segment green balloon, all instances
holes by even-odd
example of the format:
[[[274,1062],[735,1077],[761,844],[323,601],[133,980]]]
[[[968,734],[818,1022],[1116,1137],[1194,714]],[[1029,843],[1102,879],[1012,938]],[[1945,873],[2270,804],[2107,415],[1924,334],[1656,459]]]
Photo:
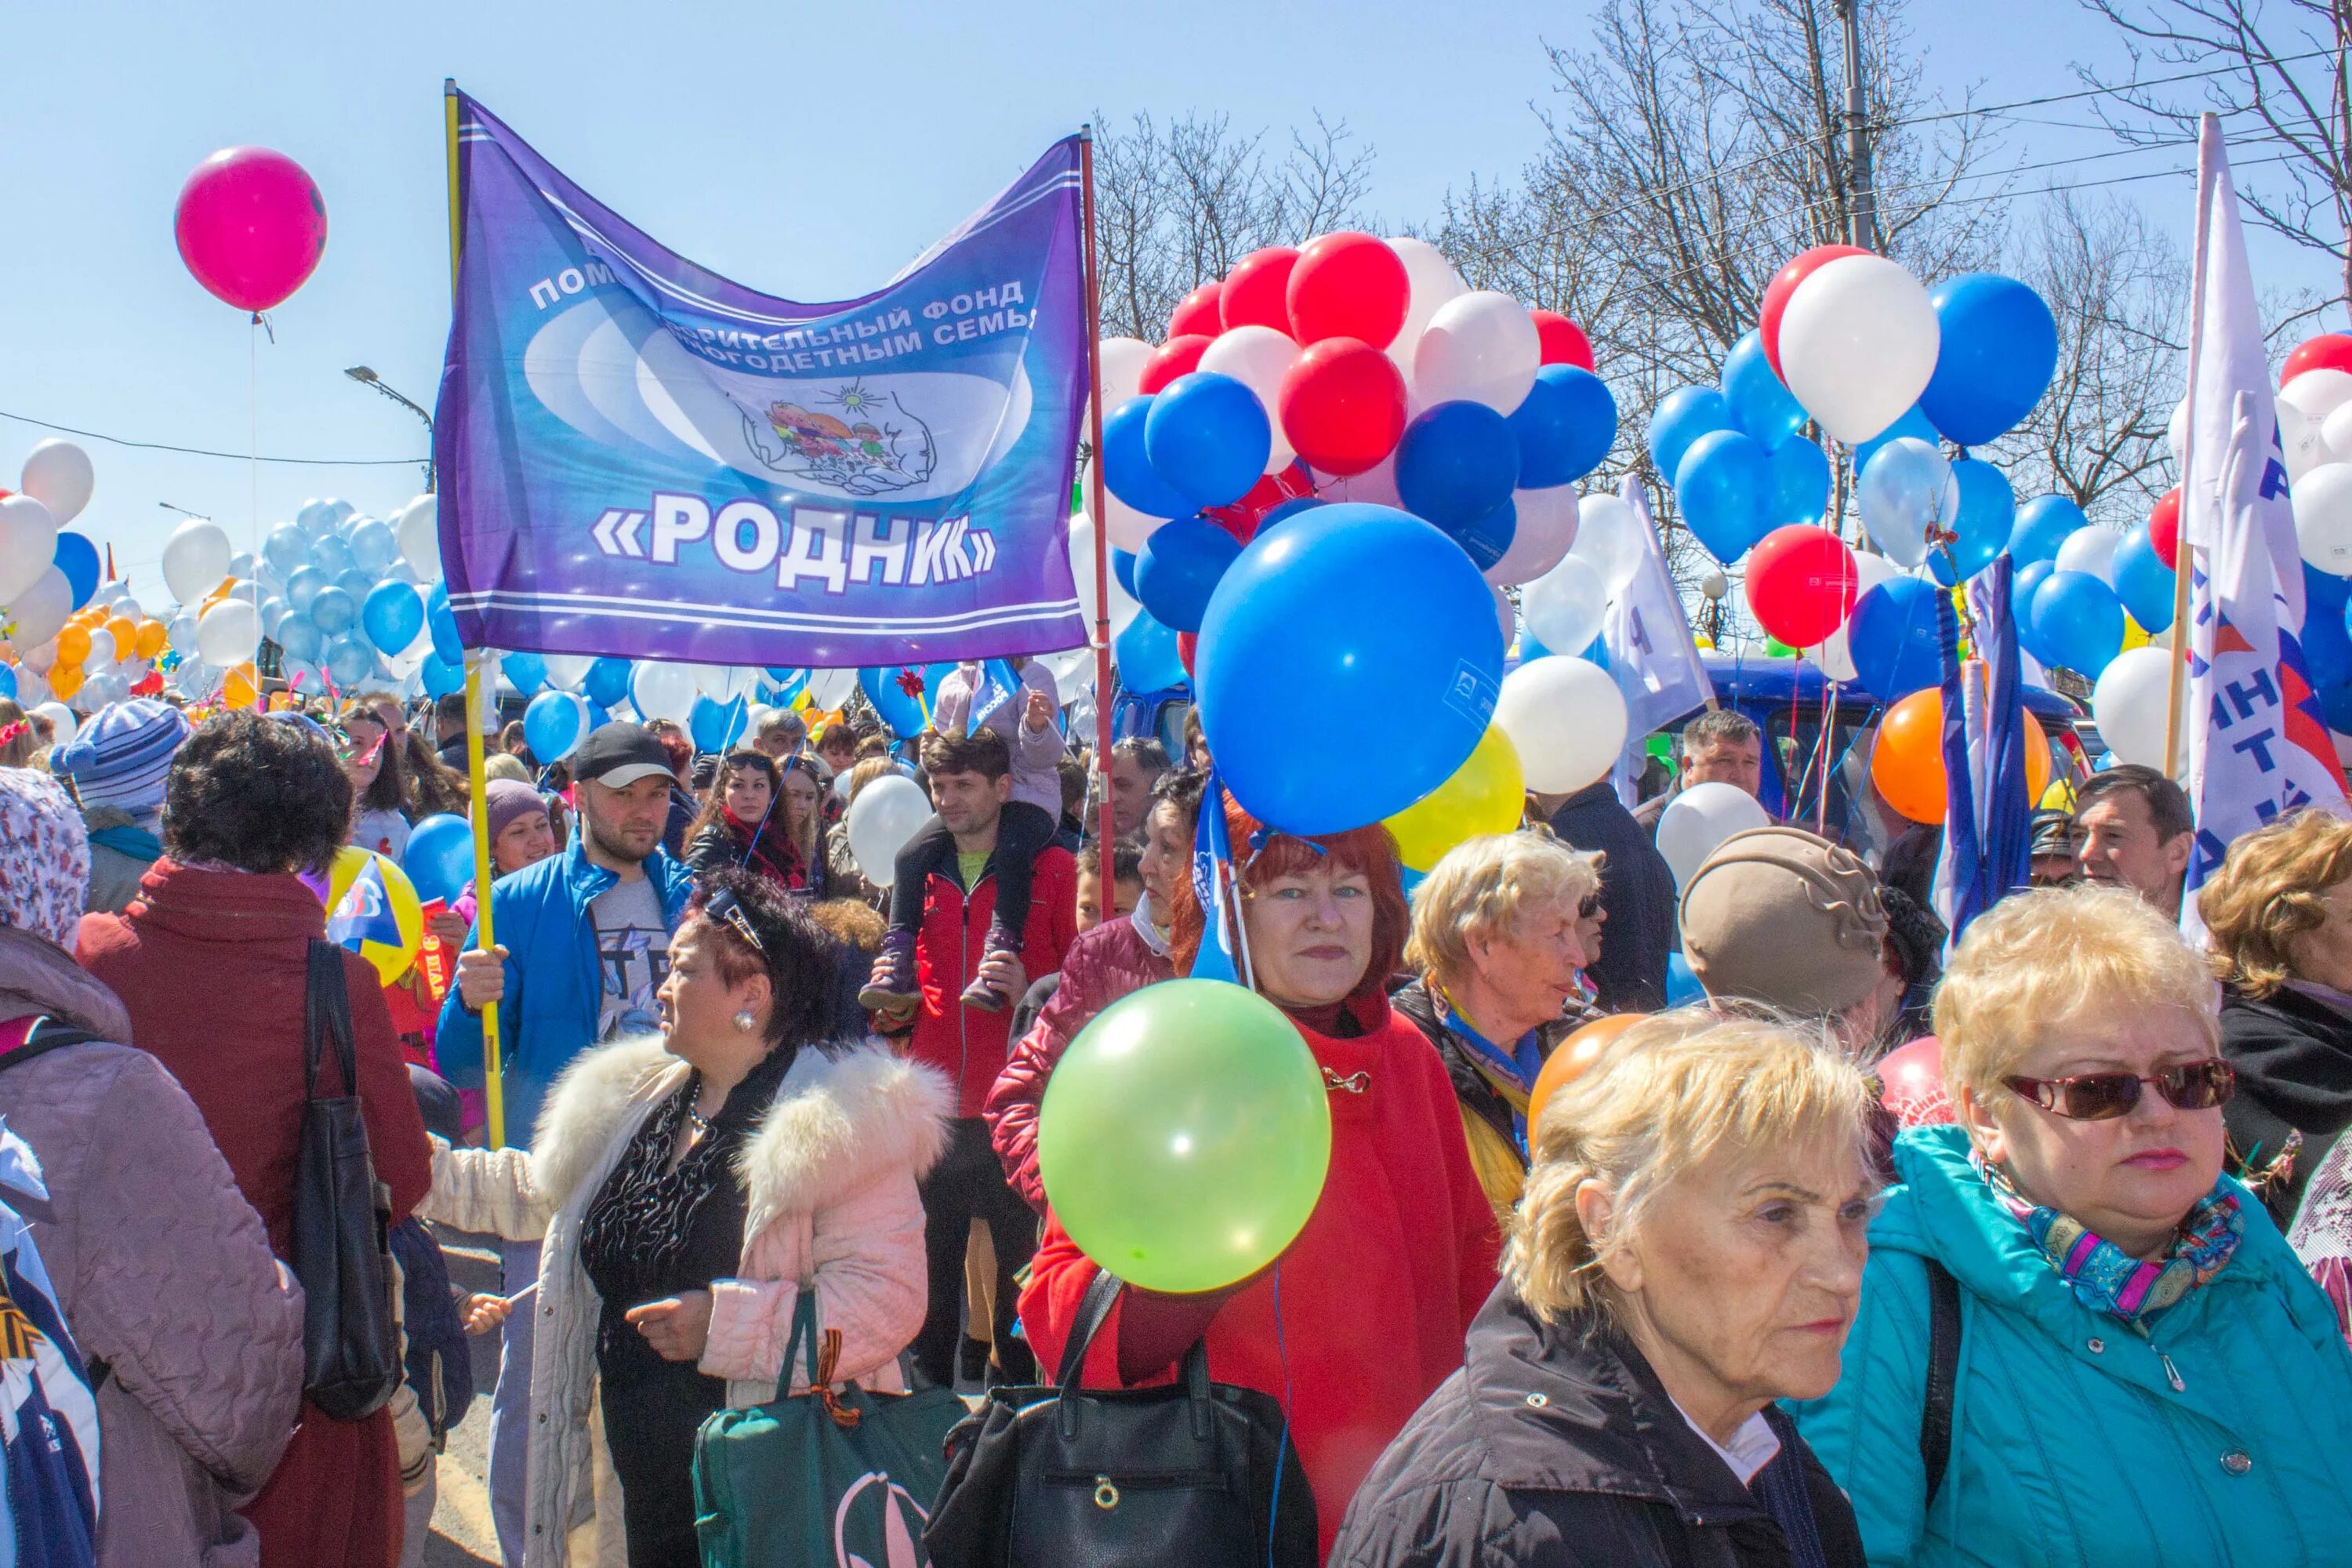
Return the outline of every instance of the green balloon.
[[[1105,1008],[1073,1041],[1050,1079],[1038,1120],[1038,1161],[1045,1193],[1065,1231],[1088,1257],[1130,1283],[1163,1293],[1193,1293],[1223,1288],[1255,1273],[1277,1258],[1303,1227],[1319,1198],[1328,1166],[1331,1133],[1328,1094],[1318,1065],[1297,1027],[1275,1005],[1238,984],[1173,979],[1149,986]]]

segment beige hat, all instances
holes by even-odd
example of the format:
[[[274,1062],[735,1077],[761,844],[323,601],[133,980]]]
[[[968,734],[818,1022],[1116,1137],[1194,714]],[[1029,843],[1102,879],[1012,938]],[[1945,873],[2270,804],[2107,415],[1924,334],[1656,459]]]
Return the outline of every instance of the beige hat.
[[[1678,919],[1685,958],[1710,998],[1720,1001],[1748,1001],[1804,1016],[1834,1016],[1864,999],[1883,977],[1882,947],[1888,926],[1875,876],[1864,863],[1843,848],[1794,827],[1769,826],[1735,834],[1717,847],[1696,871],[1683,891]]]

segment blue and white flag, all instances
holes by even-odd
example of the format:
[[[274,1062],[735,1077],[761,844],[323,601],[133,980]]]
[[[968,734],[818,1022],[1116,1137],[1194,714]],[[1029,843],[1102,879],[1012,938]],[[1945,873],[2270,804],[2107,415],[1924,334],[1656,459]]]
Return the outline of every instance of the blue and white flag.
[[[992,717],[1024,690],[1009,665],[1002,659],[982,660],[971,700],[969,732],[977,733]]]
[[[2192,302],[2189,437],[2185,453],[2181,542],[2192,563],[2189,626],[2188,786],[2197,829],[2181,906],[2183,930],[2201,933],[2196,897],[2237,837],[2287,812],[2311,806],[2347,814],[2343,773],[2308,676],[2300,639],[2305,608],[2301,563],[2262,329],[2219,121],[2207,113],[2200,127],[2199,198],[2205,252],[2195,259],[2202,296]]]
[[[398,949],[405,945],[383,874],[383,858],[371,853],[326,921],[325,938],[354,953],[362,951],[363,944],[373,942]]]
[[[1643,554],[1627,588],[1612,598],[1604,614],[1602,635],[1607,667],[1623,696],[1628,712],[1627,749],[1612,776],[1619,795],[1630,807],[1645,737],[1714,701],[1712,682],[1698,657],[1694,636],[1665,563],[1643,484],[1630,473],[1622,482],[1618,495],[1640,521]]]
[[[2030,880],[2030,802],[2020,658],[2011,605],[2011,561],[2004,554],[1979,575],[1983,591],[1970,595],[1977,658],[1959,659],[1958,618],[1948,594],[1936,595],[1944,667],[1942,748],[1948,783],[1947,817],[1932,894],[1937,913],[1948,929],[1947,957],[1970,921]]]
[[[1223,808],[1224,796],[1220,776],[1212,766],[1202,797],[1192,871],[1192,889],[1203,912],[1203,934],[1189,977],[1244,984],[1238,955],[1242,945],[1234,931],[1231,892],[1234,885],[1230,838]]]
[[[65,1321],[28,1222],[9,1199],[18,1195],[46,1205],[50,1195],[36,1152],[0,1121],[0,1568],[89,1568],[96,1560],[94,1542],[100,1505],[100,1440],[93,1386],[85,1361]]]

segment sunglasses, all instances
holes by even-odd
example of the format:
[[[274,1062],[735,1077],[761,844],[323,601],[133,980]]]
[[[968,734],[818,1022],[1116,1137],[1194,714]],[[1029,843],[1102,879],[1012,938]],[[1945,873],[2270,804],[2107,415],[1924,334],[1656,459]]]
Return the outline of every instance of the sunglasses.
[[[725,924],[738,936],[764,957],[767,950],[738,898],[732,892],[721,891],[709,899],[701,906],[700,912],[705,919]]]
[[[1601,908],[1601,895],[1596,892],[1586,896],[1580,902],[1577,912],[1578,918],[1582,921],[1591,921],[1598,915]]]
[[[2234,1095],[2235,1069],[2221,1058],[2212,1058],[2167,1068],[2148,1078],[2124,1072],[2095,1073],[2050,1080],[2014,1076],[2004,1080],[2009,1089],[2056,1116],[2081,1121],[2105,1121],[2125,1117],[2139,1103],[2145,1085],[2152,1084],[2173,1107],[2188,1111],[2219,1108]]]

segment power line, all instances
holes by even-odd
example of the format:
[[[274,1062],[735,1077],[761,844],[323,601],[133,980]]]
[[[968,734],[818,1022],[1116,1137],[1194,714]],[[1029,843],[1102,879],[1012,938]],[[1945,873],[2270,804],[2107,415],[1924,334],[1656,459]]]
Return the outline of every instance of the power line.
[[[325,458],[265,456],[205,449],[139,440],[78,428],[0,409],[0,419],[6,419],[65,434],[132,448],[156,450],[248,463],[253,461],[278,465],[343,467],[383,466],[414,467],[421,460],[415,457],[359,459]]]

